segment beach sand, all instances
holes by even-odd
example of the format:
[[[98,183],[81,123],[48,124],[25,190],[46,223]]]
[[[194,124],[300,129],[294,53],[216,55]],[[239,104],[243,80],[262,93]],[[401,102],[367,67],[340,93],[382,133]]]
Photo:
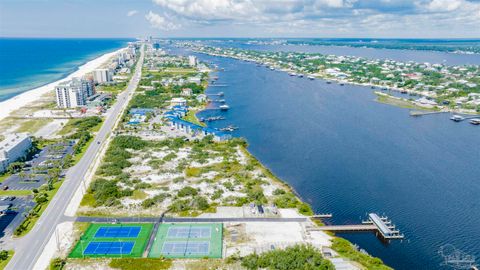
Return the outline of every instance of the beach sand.
[[[54,87],[60,83],[71,79],[74,77],[80,77],[90,72],[99,67],[108,60],[116,54],[126,48],[123,48],[116,51],[109,53],[103,55],[88,62],[81,66],[77,70],[66,77],[57,81],[48,84],[25,92],[18,95],[7,100],[0,102],[0,120],[1,120],[9,116],[12,112],[21,108],[31,103],[33,103],[49,92],[54,90]]]

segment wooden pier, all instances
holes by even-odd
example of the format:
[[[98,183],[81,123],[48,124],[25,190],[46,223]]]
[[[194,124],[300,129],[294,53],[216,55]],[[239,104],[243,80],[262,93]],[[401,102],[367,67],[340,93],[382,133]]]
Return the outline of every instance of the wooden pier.
[[[343,232],[351,232],[370,231],[375,232],[383,238],[388,240],[393,239],[403,239],[404,235],[399,232],[388,218],[380,216],[374,213],[370,213],[368,216],[368,220],[362,222],[362,224],[348,225],[331,225],[309,228],[306,230],[313,231],[320,231]]]
[[[410,116],[414,117],[418,117],[426,115],[436,114],[445,113],[449,113],[446,111],[424,111],[412,110],[409,112]]]

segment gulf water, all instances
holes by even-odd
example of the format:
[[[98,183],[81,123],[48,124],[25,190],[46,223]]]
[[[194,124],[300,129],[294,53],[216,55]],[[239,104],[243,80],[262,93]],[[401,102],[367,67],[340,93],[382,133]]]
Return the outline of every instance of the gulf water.
[[[327,84],[323,81],[292,77],[283,72],[270,70],[255,64],[232,59],[197,54],[202,60],[213,63],[226,70],[218,73],[219,83],[227,87],[208,87],[208,93],[224,92],[226,101],[231,108],[227,113],[209,109],[198,116],[205,117],[221,114],[226,117],[226,121],[210,122],[211,127],[222,127],[232,124],[240,128],[233,135],[247,138],[251,152],[278,176],[290,184],[305,201],[309,202],[317,213],[333,213],[333,219],[325,221],[334,224],[359,224],[369,211],[388,215],[406,237],[404,241],[381,242],[371,233],[340,234],[396,269],[450,269],[442,264],[443,260],[438,251],[444,245],[450,244],[469,254],[480,257],[480,127],[471,125],[467,121],[458,123],[449,120],[449,114],[440,114],[414,118],[409,116],[408,110],[378,103],[371,88],[347,85]],[[440,61],[452,54],[432,52],[422,52],[423,57],[431,58],[433,62]],[[377,50],[376,54],[387,53],[383,58],[390,58],[390,50]],[[189,54],[189,52],[174,50],[178,53]],[[409,52],[414,55],[419,52]]]
[[[2,101],[29,90],[49,83],[60,79],[77,70],[79,66],[97,57],[125,46],[133,39],[44,39],[19,38],[0,38],[0,101]]]

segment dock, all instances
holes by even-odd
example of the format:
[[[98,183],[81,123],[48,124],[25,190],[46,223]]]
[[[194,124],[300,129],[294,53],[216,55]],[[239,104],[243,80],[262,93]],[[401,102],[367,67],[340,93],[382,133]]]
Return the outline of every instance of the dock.
[[[317,219],[326,218],[332,218],[333,214],[329,213],[324,213],[322,214],[316,214],[310,217]]]
[[[330,225],[311,228],[308,228],[309,231],[320,231],[343,232],[353,232],[370,231],[375,232],[383,238],[388,240],[393,239],[403,239],[404,235],[400,233],[400,231],[395,229],[395,227],[390,220],[386,217],[380,216],[375,213],[369,213],[368,216],[368,220],[362,222],[362,224],[346,225]]]
[[[410,112],[410,116],[415,117],[419,117],[421,116],[434,114],[447,113],[446,111],[425,111],[411,110]]]

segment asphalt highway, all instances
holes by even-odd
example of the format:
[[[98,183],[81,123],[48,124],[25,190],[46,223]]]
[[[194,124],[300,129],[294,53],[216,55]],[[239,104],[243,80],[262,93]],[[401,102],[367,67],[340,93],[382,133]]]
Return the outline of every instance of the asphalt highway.
[[[117,96],[117,100],[111,109],[102,126],[82,158],[76,165],[68,170],[64,182],[34,227],[27,235],[16,242],[15,247],[15,254],[5,269],[20,270],[34,269],[35,263],[41,255],[45,247],[55,231],[57,225],[63,222],[64,213],[70,201],[75,193],[81,186],[82,181],[85,179],[90,166],[95,160],[99,152],[115,125],[123,110],[127,106],[130,99],[138,85],[141,77],[141,72],[144,59],[144,51],[142,46],[141,55],[136,67],[135,72],[130,81],[126,90]]]

